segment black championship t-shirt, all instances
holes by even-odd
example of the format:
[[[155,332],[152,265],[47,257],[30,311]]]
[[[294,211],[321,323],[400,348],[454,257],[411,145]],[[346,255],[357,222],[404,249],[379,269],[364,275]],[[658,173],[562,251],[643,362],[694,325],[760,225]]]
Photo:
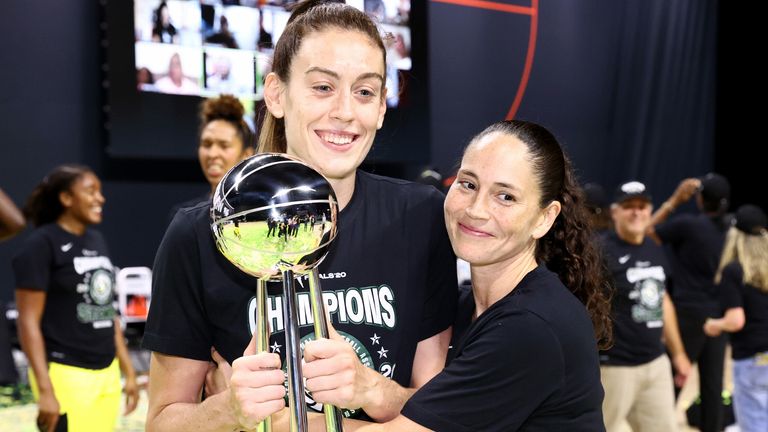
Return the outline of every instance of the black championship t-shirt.
[[[546,431],[593,432],[604,431],[602,412],[603,391],[600,380],[597,345],[592,324],[584,307],[563,285],[555,274],[540,266],[525,276],[511,293],[490,307],[472,323],[474,299],[470,292],[461,299],[448,363],[445,369],[415,393],[402,410],[402,414],[422,426],[438,431],[464,432],[491,431]]]
[[[363,364],[409,387],[417,343],[441,332],[453,324],[457,299],[455,260],[447,235],[443,218],[443,195],[432,187],[373,175],[358,171],[354,194],[349,204],[340,212],[338,234],[327,257],[319,267],[323,297],[334,327],[354,348]],[[217,250],[211,233],[208,204],[179,210],[160,245],[153,268],[153,296],[143,343],[145,348],[165,354],[200,360],[210,360],[210,347],[214,346],[230,362],[241,356],[254,331],[256,279],[245,274],[228,262]],[[270,284],[267,306],[271,330],[270,350],[285,356],[281,284]],[[297,282],[300,329],[303,342],[314,336],[306,278]],[[309,408],[316,409],[320,407],[308,398]],[[345,415],[355,417],[363,414],[345,411]]]
[[[614,345],[610,350],[600,352],[601,365],[632,366],[648,363],[663,354],[665,350],[662,340],[663,324],[663,296],[670,279],[669,266],[663,248],[646,237],[641,245],[630,244],[620,239],[613,231],[603,236],[603,246],[604,260],[613,280],[615,287],[612,303],[612,309]]]
[[[768,293],[757,288],[743,283],[743,271],[738,262],[733,262],[724,267],[719,287],[721,300],[723,309],[740,307],[744,309],[746,321],[742,330],[731,335],[732,357],[737,360],[751,357],[758,353],[768,352]]]
[[[114,271],[104,239],[99,232],[89,229],[80,237],[63,230],[56,222],[42,226],[31,233],[13,259],[13,267],[17,288],[46,291],[46,299],[41,325],[46,347],[48,361],[84,368],[99,369],[107,367],[115,358],[113,318],[115,314],[114,301]]]
[[[675,281],[674,288],[670,292],[676,307],[699,312],[703,316],[711,316],[720,310],[714,280],[725,238],[726,226],[718,220],[701,213],[695,215],[683,214],[655,227],[656,233],[663,242],[671,248],[672,253],[670,257],[675,273]]]

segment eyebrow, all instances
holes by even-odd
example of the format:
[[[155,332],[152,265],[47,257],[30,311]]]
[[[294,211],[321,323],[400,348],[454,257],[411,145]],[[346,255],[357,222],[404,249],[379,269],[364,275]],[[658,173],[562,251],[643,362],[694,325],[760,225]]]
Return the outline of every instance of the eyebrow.
[[[494,182],[494,185],[497,186],[504,188],[509,189],[516,191],[518,191],[521,189],[513,185],[502,182]],[[469,170],[464,169],[460,169],[459,173],[466,175],[475,179],[478,179],[478,176],[473,172]]]
[[[336,72],[331,70],[319,67],[311,67],[304,73],[307,75],[313,72],[316,72],[331,76],[335,79],[339,80],[341,79],[340,75]],[[374,78],[380,80],[383,84],[385,81],[384,77],[380,74],[373,72],[367,72],[359,75],[355,80],[358,81],[370,78]]]

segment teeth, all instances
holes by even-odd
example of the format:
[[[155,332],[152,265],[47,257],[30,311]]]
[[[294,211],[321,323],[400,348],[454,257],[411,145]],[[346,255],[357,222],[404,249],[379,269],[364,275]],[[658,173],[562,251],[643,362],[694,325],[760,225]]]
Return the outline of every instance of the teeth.
[[[341,145],[348,144],[353,141],[353,137],[349,135],[329,134],[324,134],[323,139],[334,144]]]

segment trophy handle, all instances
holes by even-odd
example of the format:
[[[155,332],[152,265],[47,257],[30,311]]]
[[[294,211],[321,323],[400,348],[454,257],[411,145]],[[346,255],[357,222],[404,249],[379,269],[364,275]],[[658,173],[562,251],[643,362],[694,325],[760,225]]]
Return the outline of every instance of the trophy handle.
[[[268,325],[267,310],[266,306],[267,298],[267,281],[263,279],[258,279],[257,284],[256,307],[256,347],[257,353],[268,352],[269,340],[269,335],[270,331]],[[257,427],[256,432],[272,432],[271,416],[267,416]]]
[[[282,271],[284,300],[283,304],[287,369],[288,375],[288,388],[290,419],[290,432],[308,432],[307,410],[301,360],[302,356],[300,342],[297,299],[295,287],[294,273],[290,268]]]
[[[329,338],[329,333],[327,324],[324,304],[317,268],[313,268],[309,274],[309,285],[310,297],[313,315],[314,327],[316,338]],[[323,410],[325,418],[327,432],[341,432],[343,431],[341,410],[336,406],[329,404],[324,404]]]

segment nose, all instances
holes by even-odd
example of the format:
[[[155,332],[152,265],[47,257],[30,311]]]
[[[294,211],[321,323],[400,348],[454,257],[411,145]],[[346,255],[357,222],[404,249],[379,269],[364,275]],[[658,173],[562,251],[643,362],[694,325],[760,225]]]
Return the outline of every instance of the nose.
[[[476,193],[469,204],[465,211],[468,217],[475,219],[488,219],[488,213],[487,204],[482,194]]]
[[[106,200],[102,193],[100,191],[96,193],[96,201],[102,205],[104,204]]]
[[[346,90],[344,91],[340,91],[336,97],[334,105],[330,114],[332,118],[345,122],[348,122],[352,120],[353,116],[352,104],[353,104],[352,98],[353,96],[350,90]]]
[[[211,159],[215,158],[221,155],[222,151],[222,150],[221,146],[215,144],[207,147],[204,147],[204,151],[207,157]]]

